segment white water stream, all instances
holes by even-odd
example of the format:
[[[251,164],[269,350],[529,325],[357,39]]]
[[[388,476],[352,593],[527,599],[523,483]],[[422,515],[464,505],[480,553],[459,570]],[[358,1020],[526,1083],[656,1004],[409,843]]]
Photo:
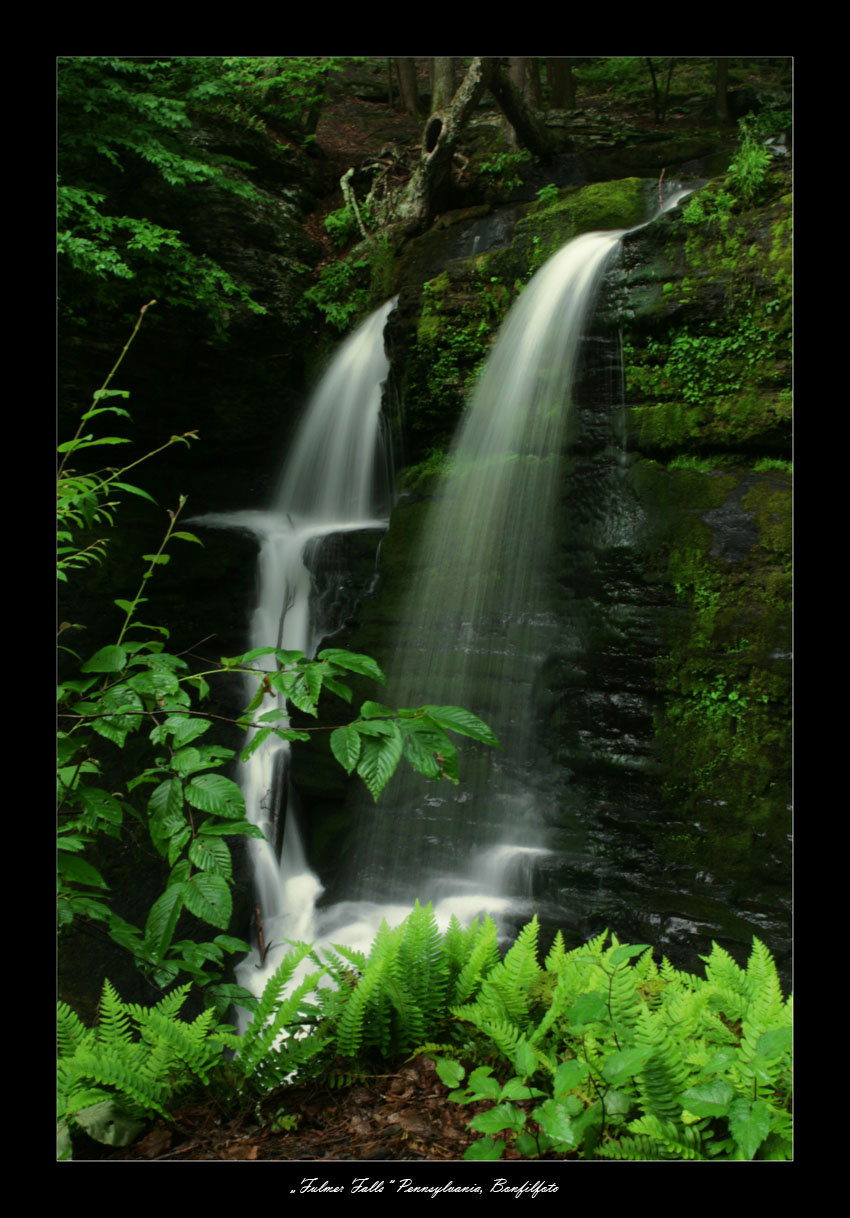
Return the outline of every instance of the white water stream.
[[[520,757],[529,732],[528,693],[506,674],[512,662],[536,662],[528,627],[548,624],[536,601],[541,555],[546,555],[578,345],[599,286],[623,232],[585,233],[560,250],[535,276],[510,312],[453,445],[448,474],[432,509],[407,606],[389,704],[412,706],[425,702],[464,705],[487,720]],[[394,926],[412,910],[414,896],[433,900],[436,919],[444,929],[453,913],[465,922],[484,911],[497,917],[511,908],[517,878],[548,853],[533,802],[524,798],[521,773],[516,789],[495,795],[474,784],[432,817],[428,807],[444,803],[418,775],[380,802],[377,838],[367,827],[358,839],[354,867],[389,877],[386,888],[366,884],[368,897],[316,909],[323,889],[305,857],[293,805],[286,812],[289,745],[270,737],[243,768],[241,781],[250,820],[262,827],[267,840],[250,842],[266,949],[263,960],[256,950],[236,968],[238,982],[259,995],[292,940],[342,943],[367,953],[383,919]],[[260,539],[258,603],[252,620],[250,647],[274,645],[310,655],[329,628],[312,609],[313,578],[303,558],[312,541],[348,531],[387,527],[389,451],[383,437],[381,390],[389,369],[382,338],[393,300],[367,320],[342,346],[312,399],[286,461],[274,510],[202,518],[210,526],[248,529]],[[399,901],[392,875],[398,861],[420,882]],[[412,783],[420,785],[419,812],[411,819],[400,811]],[[463,691],[489,689],[488,706],[473,705]],[[446,871],[448,837],[466,838]],[[286,815],[283,841],[277,847],[279,815]],[[466,817],[458,803],[483,804]],[[667,197],[663,211],[676,204],[682,193]]]

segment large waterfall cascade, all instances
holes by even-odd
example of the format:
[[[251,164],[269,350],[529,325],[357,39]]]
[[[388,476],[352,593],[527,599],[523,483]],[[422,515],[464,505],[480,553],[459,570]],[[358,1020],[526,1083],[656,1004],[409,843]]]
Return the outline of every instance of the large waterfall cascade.
[[[288,746],[272,737],[252,757],[241,779],[250,818],[264,829],[266,841],[251,842],[256,886],[268,949],[262,961],[255,950],[236,970],[239,982],[259,994],[292,939],[342,943],[367,952],[383,919],[395,925],[411,911],[414,897],[433,901],[438,922],[445,927],[453,913],[465,921],[479,913],[506,914],[528,890],[536,860],[546,855],[545,818],[525,787],[533,747],[530,704],[534,675],[555,622],[547,605],[545,570],[578,345],[602,279],[624,235],[620,232],[586,233],[565,246],[534,277],[507,317],[456,437],[427,526],[390,668],[390,705],[451,704],[466,706],[489,722],[507,745],[502,757],[473,762],[473,774],[450,796],[417,775],[395,777],[376,810],[364,814],[350,863],[346,898],[324,909],[316,907],[323,888],[304,856],[295,814],[286,816],[281,850],[274,809],[285,781]],[[250,529],[260,538],[259,601],[252,621],[251,647],[271,644],[311,654],[329,627],[311,611],[312,576],[303,558],[312,539],[344,531],[386,526],[388,502],[381,432],[381,386],[388,372],[382,332],[394,302],[389,302],[345,342],[315,394],[287,460],[273,511],[204,518],[206,524]],[[663,211],[676,204],[682,193],[668,197]]]

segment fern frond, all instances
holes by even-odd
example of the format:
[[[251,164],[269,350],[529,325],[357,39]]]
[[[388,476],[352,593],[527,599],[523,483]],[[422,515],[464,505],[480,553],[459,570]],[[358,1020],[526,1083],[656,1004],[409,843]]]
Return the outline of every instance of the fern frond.
[[[629,1123],[629,1131],[635,1134],[643,1135],[662,1147],[667,1153],[664,1157],[692,1160],[701,1160],[705,1157],[701,1152],[701,1134],[698,1126],[686,1127],[673,1122],[660,1120],[657,1116],[648,1114]],[[653,1158],[662,1157],[654,1154]]]
[[[367,963],[367,957],[361,952],[341,944],[333,944],[333,946],[349,963],[354,965],[355,969],[362,974],[365,970]],[[346,971],[346,967],[340,958],[335,956],[328,948],[322,948],[324,953],[340,971]]]
[[[533,1045],[538,1044],[549,1032],[554,1025],[563,1018],[571,1000],[574,996],[565,973],[559,975],[546,1010],[539,1024],[529,1032],[529,1042]]]
[[[492,919],[487,917],[482,925],[477,927],[472,938],[468,958],[448,991],[448,1000],[450,1004],[462,1004],[470,1001],[479,989],[484,978],[499,963],[498,944],[498,929]]]
[[[491,1040],[506,1059],[512,1061],[517,1046],[524,1037],[523,1030],[508,1020],[501,1017],[501,1013],[488,1008],[479,996],[478,1002],[459,1007],[453,1007],[450,1012],[454,1017],[470,1023]]]
[[[380,989],[387,960],[377,960],[367,966],[366,970],[351,993],[337,1025],[336,1034],[336,1049],[342,1056],[353,1057],[357,1055],[364,1038],[364,1022],[367,1006],[373,993]]]
[[[60,1002],[57,1006],[57,1049],[59,1058],[73,1056],[78,1046],[84,1044],[87,1040],[94,1041],[94,1033],[87,1029],[78,1016],[67,1004]]]
[[[258,1013],[249,1025],[238,1047],[241,1066],[247,1079],[253,1075],[265,1056],[285,1032],[295,1030],[300,1024],[305,996],[315,990],[320,983],[323,974],[311,973],[285,998],[279,997],[281,979],[276,972],[267,984]],[[276,996],[272,1005],[266,1002],[266,994],[271,986]],[[292,976],[288,966],[283,972]],[[264,1013],[264,1022],[259,1021]]]
[[[246,1048],[252,1043],[254,1034],[258,1035],[275,1016],[282,1001],[282,997],[297,967],[311,951],[311,944],[295,943],[292,950],[282,960],[266,984],[258,1008],[246,1033],[244,1044]],[[253,1028],[255,1033],[249,1035]],[[311,977],[319,976],[311,973]]]
[[[123,1047],[132,1045],[133,1037],[130,1009],[121,1000],[111,983],[106,978],[99,1006],[98,1042],[106,1048],[114,1048],[119,1053]]]
[[[566,952],[564,944],[562,932],[558,929],[544,963],[545,969],[550,972],[560,972],[566,959]]]
[[[115,1087],[123,1096],[130,1116],[153,1110],[167,1116],[163,1105],[167,1093],[162,1084],[148,1079],[143,1072],[137,1054],[131,1061],[126,1054],[119,1056],[119,1050],[99,1044],[94,1050],[79,1050],[74,1059],[75,1083],[68,1098],[67,1109],[69,1113],[75,1110],[74,1095],[78,1090],[89,1089],[91,1085]]]
[[[533,983],[538,979],[542,971],[537,960],[538,921],[536,916],[523,928],[501,964],[492,968],[482,983],[479,999],[489,1016],[497,1020],[504,1019],[524,1027],[527,1023]]]
[[[404,1047],[425,1035],[429,1027],[445,1017],[445,1003],[449,972],[449,963],[445,952],[444,943],[429,903],[423,910],[417,901],[413,912],[403,924],[404,933],[399,947],[396,965],[393,971],[403,983],[413,1009],[418,1012],[405,1030]]]
[[[416,1046],[405,1060],[409,1062],[421,1056],[436,1057],[438,1056],[456,1059],[460,1056],[457,1044],[447,1043],[443,1043],[427,1042]]]
[[[636,1046],[648,1050],[648,1057],[638,1077],[638,1087],[644,1111],[658,1118],[669,1121],[680,1117],[682,1108],[679,1096],[690,1085],[691,1079],[676,1041],[670,1037],[667,1028],[660,1018],[654,1016],[648,1009],[643,1008],[634,1032],[634,1042]]]
[[[148,1061],[148,1068],[154,1078],[163,1076],[169,1058],[178,1060],[206,1084],[210,1068],[220,1059],[220,1050],[217,1044],[207,1039],[215,1013],[211,1008],[203,1012],[190,1025],[168,1017],[155,1008],[147,1013],[141,1023],[142,1034],[155,1048],[161,1046],[161,1066],[153,1053]],[[167,1053],[163,1051],[167,1045]]]
[[[667,1151],[666,1147],[654,1139],[643,1136],[624,1136],[618,1139],[606,1141],[595,1148],[595,1156],[620,1160],[639,1161],[668,1160],[677,1157]]]

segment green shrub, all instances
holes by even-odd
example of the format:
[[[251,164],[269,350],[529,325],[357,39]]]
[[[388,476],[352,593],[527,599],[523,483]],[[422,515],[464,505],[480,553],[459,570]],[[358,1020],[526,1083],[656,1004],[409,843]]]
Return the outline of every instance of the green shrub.
[[[143,1127],[142,1122],[156,1113],[167,1116],[174,1099],[194,1085],[208,1085],[211,1070],[221,1059],[222,1047],[212,1009],[206,1010],[190,1023],[178,1019],[178,1014],[187,997],[190,982],[173,991],[151,1009],[124,1003],[107,979],[100,999],[98,1027],[88,1030],[66,1003],[57,1004],[58,1076],[57,1142],[59,1159],[71,1158],[71,1129],[83,1129],[94,1139],[110,1145],[125,1146],[135,1139]]]
[[[783,1001],[774,963],[765,946],[755,938],[747,969],[741,969],[717,943],[707,958],[705,980],[676,970],[666,959],[657,967],[649,947],[612,944],[605,948],[608,932],[567,954],[559,933],[542,969],[536,962],[536,919],[525,928],[503,962],[488,974],[475,1001],[453,1012],[478,1030],[478,1061],[495,1052],[504,1065],[478,1067],[460,1089],[466,1068],[450,1058],[437,1063],[444,1083],[455,1088],[448,1097],[463,1104],[488,1099],[494,1106],[469,1122],[469,1128],[486,1135],[464,1155],[469,1159],[499,1159],[509,1142],[525,1157],[577,1156],[628,1159],[788,1159],[791,1155],[791,1000]]]
[[[742,137],[740,146],[729,167],[726,180],[734,194],[746,204],[752,203],[760,192],[767,178],[771,160],[770,153],[745,118],[738,122]]]
[[[524,149],[517,152],[502,152],[496,153],[480,164],[480,173],[498,185],[502,191],[509,192],[515,189],[522,184],[522,179],[518,171],[520,166],[532,160],[532,154]]]
[[[538,203],[542,209],[558,201],[559,193],[558,187],[554,183],[550,183],[545,186],[536,192]]]

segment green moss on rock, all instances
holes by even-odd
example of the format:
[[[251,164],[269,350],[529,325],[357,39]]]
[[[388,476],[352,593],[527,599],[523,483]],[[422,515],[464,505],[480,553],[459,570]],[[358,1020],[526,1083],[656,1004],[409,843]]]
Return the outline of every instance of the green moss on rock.
[[[673,224],[664,254],[668,272],[661,284],[647,286],[645,271],[626,301],[641,308],[625,320],[624,357],[631,441],[645,451],[697,451],[716,446],[776,451],[789,449],[791,406],[788,388],[791,352],[791,195],[781,194],[765,207],[733,210],[736,201],[722,190],[701,192]]]

